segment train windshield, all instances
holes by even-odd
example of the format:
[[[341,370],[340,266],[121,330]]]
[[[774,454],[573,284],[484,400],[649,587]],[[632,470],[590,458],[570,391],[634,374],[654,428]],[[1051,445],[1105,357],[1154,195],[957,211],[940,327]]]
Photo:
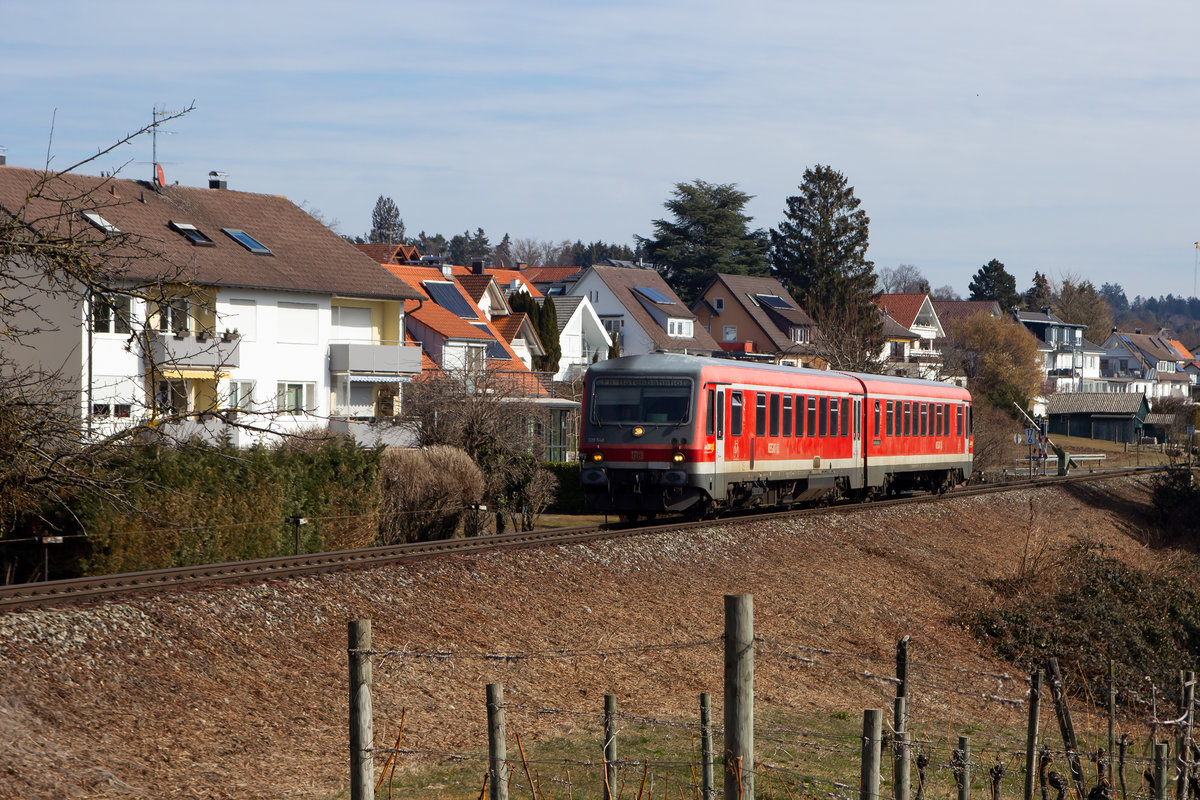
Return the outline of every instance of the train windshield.
[[[600,424],[680,424],[688,421],[691,409],[692,383],[689,379],[644,378],[601,378],[594,382],[592,402],[594,421]]]

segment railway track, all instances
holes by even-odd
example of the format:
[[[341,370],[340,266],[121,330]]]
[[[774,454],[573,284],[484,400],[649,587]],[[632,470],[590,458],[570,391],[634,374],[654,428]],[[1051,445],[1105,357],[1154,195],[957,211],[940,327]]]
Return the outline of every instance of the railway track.
[[[465,554],[631,537],[661,532],[725,524],[747,515],[730,514],[721,518],[693,521],[677,518],[658,520],[646,525],[609,525],[541,530],[303,555],[35,583],[0,586],[0,612],[70,603],[79,603],[150,591],[219,583],[243,583],[282,579],[309,574],[409,562],[455,554]],[[754,520],[834,513],[853,513],[898,505],[922,503],[1026,489],[1096,481],[1163,469],[1155,466],[1101,471],[1065,477],[1041,477],[1030,480],[959,488],[945,496],[917,495],[866,503],[837,504],[829,506],[753,513]]]

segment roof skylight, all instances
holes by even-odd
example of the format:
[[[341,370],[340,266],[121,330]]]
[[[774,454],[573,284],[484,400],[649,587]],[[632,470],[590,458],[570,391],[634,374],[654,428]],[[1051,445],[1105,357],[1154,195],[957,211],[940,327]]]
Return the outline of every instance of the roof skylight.
[[[115,225],[96,212],[83,212],[84,218],[97,228],[107,234],[114,235],[122,233]]]
[[[256,254],[271,255],[271,250],[245,231],[240,229],[222,228],[221,230],[236,241],[250,252]]]
[[[792,307],[778,295],[764,294],[759,294],[755,296],[761,304],[776,309],[789,309]]]
[[[189,223],[170,221],[169,227],[182,235],[195,246],[214,246],[214,241],[195,226]]]

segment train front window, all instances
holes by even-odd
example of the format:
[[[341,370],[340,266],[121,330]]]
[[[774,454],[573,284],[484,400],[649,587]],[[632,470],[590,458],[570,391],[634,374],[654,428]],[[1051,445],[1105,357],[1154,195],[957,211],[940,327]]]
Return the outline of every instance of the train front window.
[[[596,381],[593,393],[594,420],[600,424],[680,424],[689,421],[692,396],[691,380],[675,379],[604,378]]]

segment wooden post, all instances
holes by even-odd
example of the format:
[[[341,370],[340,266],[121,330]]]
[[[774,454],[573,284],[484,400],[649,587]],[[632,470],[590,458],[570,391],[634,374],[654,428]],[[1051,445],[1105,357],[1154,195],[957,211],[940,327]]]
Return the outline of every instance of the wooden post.
[[[753,708],[754,642],[752,595],[725,595],[724,717],[725,739],[724,764],[724,793],[727,800],[751,800],[754,796],[754,741]]]
[[[374,800],[373,757],[371,751],[373,744],[373,724],[371,686],[372,681],[371,642],[371,620],[353,620],[348,623],[350,747],[351,789],[351,800]]]
[[[880,709],[868,709],[864,711],[862,742],[862,754],[860,784],[860,800],[879,800],[880,769],[881,755],[882,713]]]
[[[1119,761],[1117,774],[1119,781],[1121,800],[1127,800],[1126,778],[1125,769],[1127,758],[1128,746],[1130,742],[1130,738],[1128,734],[1122,734],[1119,745]]]
[[[1116,695],[1114,673],[1114,661],[1109,658],[1108,671],[1109,682],[1108,691],[1108,750],[1109,758],[1107,774],[1110,786],[1113,782],[1113,768],[1112,764],[1115,744]]]
[[[489,800],[507,800],[509,775],[506,751],[506,732],[503,693],[503,686],[499,684],[486,684],[486,702],[488,722],[488,740],[489,762],[488,770],[489,784]]]
[[[1056,658],[1049,658],[1046,665],[1047,676],[1064,745],[1073,783],[1080,798],[1086,798],[1088,793],[1085,787],[1078,745],[1065,695],[1065,689],[1061,672]]]
[[[1034,800],[1036,777],[1036,770],[1035,763],[1040,721],[1040,700],[1042,688],[1041,670],[1034,670],[1030,676],[1030,690],[1026,750],[1024,792],[1023,796],[1024,800]]]
[[[711,697],[709,693],[702,693],[700,697],[701,711],[701,728],[702,786],[701,800],[713,800],[715,796],[713,760],[713,743],[711,713]]]
[[[1154,796],[1155,800],[1166,800],[1167,793],[1166,786],[1167,782],[1166,769],[1166,764],[1168,757],[1168,745],[1165,743],[1155,743],[1154,748]]]
[[[897,641],[896,660],[896,671],[897,681],[896,702],[894,714],[894,729],[898,732],[907,730],[906,717],[908,649],[910,637],[906,635]]]
[[[616,782],[617,778],[616,769],[617,751],[616,738],[617,734],[616,717],[616,699],[614,694],[605,694],[604,699],[604,732],[605,738],[603,751],[604,755],[604,800],[613,800],[616,796]]]
[[[1177,768],[1176,800],[1188,800],[1188,780],[1190,756],[1189,750],[1191,741],[1192,711],[1194,696],[1195,676],[1194,672],[1188,671],[1179,672],[1180,682],[1179,716],[1183,721],[1178,730],[1177,741],[1177,752],[1176,756]]]
[[[957,800],[970,800],[970,756],[969,737],[959,736],[959,748],[952,753],[952,763],[957,783]]]
[[[907,731],[900,731],[895,734],[894,751],[894,794],[895,800],[909,800],[911,785],[911,770],[910,766],[911,752],[911,734]]]

